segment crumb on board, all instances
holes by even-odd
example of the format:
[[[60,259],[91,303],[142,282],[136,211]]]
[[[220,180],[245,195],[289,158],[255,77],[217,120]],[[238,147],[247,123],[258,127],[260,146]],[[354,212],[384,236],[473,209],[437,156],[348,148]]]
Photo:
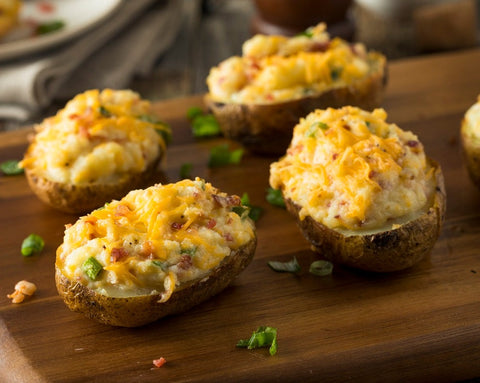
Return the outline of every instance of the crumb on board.
[[[23,280],[18,282],[15,286],[15,290],[12,294],[8,294],[7,297],[10,299],[12,299],[12,303],[19,303],[23,302],[26,297],[29,296],[33,295],[37,289],[36,285],[32,283],[25,280]]]

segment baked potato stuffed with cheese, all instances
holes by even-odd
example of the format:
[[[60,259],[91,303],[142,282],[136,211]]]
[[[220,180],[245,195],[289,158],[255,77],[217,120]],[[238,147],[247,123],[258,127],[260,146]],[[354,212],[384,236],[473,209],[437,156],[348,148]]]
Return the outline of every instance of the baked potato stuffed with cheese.
[[[293,128],[300,119],[316,108],[339,107],[346,105],[355,105],[369,110],[379,106],[382,100],[387,77],[386,58],[380,53],[367,51],[364,45],[359,43],[353,45],[339,38],[331,39],[326,31],[326,27],[323,23],[307,30],[304,34],[292,37],[256,35],[244,43],[242,56],[228,58],[212,69],[207,79],[208,93],[205,98],[206,103],[218,120],[225,136],[240,141],[254,153],[279,155],[284,153],[292,137]]]
[[[480,96],[478,96],[477,102],[470,107],[465,114],[461,124],[460,136],[461,138],[461,145],[464,161],[470,178],[477,187],[480,188]]]
[[[254,223],[248,216],[248,208],[242,206],[239,196],[224,194],[200,178],[164,185],[158,184],[149,188],[131,191],[126,196],[88,214],[66,229],[63,243],[58,247],[55,266],[57,290],[70,309],[84,314],[88,317],[109,325],[131,327],[143,325],[168,315],[182,312],[220,292],[250,263],[255,252],[256,236]]]
[[[23,3],[19,0],[0,0],[0,38],[1,38],[10,32],[18,23],[20,11]]]
[[[35,127],[36,133],[20,165],[24,168],[30,187],[42,201],[54,208],[68,213],[84,213],[92,210],[115,198],[121,198],[130,190],[146,186],[147,181],[152,177],[165,153],[168,138],[171,134],[169,127],[157,119],[152,113],[149,101],[141,99],[138,94],[129,90],[116,90],[106,89],[102,91],[90,90],[78,95],[53,117],[49,117]]]
[[[288,209],[297,219],[298,224],[305,236],[319,255],[334,262],[369,271],[388,272],[405,269],[422,260],[431,250],[439,235],[444,218],[446,206],[446,194],[441,168],[436,162],[426,157],[423,146],[414,134],[386,121],[387,116],[383,108],[368,112],[355,107],[345,107],[338,109],[316,110],[301,120],[294,130],[293,138],[285,156],[270,166],[270,183],[273,188],[281,189]]]

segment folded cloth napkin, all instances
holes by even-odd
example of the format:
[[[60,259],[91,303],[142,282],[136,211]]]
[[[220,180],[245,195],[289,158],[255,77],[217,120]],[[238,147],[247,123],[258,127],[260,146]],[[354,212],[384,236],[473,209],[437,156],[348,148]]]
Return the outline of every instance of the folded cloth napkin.
[[[182,1],[176,0],[164,0],[162,4],[155,0],[124,0],[110,17],[99,25],[78,37],[60,46],[45,52],[5,63],[0,63],[0,119],[27,120],[57,99],[68,99],[87,89],[98,88],[121,88],[127,86],[135,74],[144,74],[151,70],[158,56],[165,51],[175,38],[181,24]]]

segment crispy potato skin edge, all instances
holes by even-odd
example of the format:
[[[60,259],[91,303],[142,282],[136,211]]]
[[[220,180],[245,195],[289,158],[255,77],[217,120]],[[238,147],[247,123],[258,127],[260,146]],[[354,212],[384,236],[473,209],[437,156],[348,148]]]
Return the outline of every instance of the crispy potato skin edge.
[[[444,221],[446,209],[446,194],[442,172],[438,163],[429,158],[429,163],[435,170],[436,186],[433,204],[428,211],[416,219],[404,224],[399,228],[368,235],[351,235],[347,236],[337,231],[331,229],[307,216],[304,220],[300,220],[298,215],[300,207],[291,200],[286,199],[287,210],[296,217],[297,223],[304,236],[312,245],[312,249],[322,257],[336,263],[368,271],[379,272],[390,272],[402,270],[411,267],[423,259],[426,255],[430,253],[438,238]]]
[[[480,188],[480,142],[475,142],[467,133],[467,122],[464,118],[462,121],[460,133],[462,154],[463,158],[464,164],[468,172],[470,178],[474,185],[478,188]]]
[[[387,80],[387,66],[385,58],[378,54],[373,54],[377,68],[368,76],[347,87],[333,89],[318,95],[314,95],[295,100],[272,104],[232,104],[213,101],[208,93],[204,98],[205,103],[215,116],[218,121],[223,133],[226,137],[240,142],[253,153],[264,155],[280,155],[284,153],[291,140],[294,126],[298,123],[300,119],[316,109],[324,109],[330,107],[337,108],[347,105],[357,106],[366,110],[371,110],[381,105]]]
[[[57,263],[55,267],[55,279],[58,292],[66,304],[72,311],[83,313],[86,317],[111,326],[132,327],[138,327],[155,321],[166,316],[181,313],[219,293],[229,285],[237,275],[241,273],[252,261],[256,247],[256,237],[244,246],[225,258],[223,262],[206,277],[188,283],[175,290],[169,300],[163,303],[157,302],[162,298],[158,294],[152,295],[118,298],[108,297],[97,293],[80,283],[69,280],[62,272]]]
[[[86,213],[100,207],[114,199],[119,199],[126,195],[130,190],[141,188],[147,185],[152,178],[157,169],[163,154],[149,165],[146,170],[140,173],[132,173],[122,179],[118,183],[106,184],[95,183],[79,186],[71,184],[65,184],[51,181],[37,173],[35,169],[25,169],[26,178],[30,187],[40,200],[55,209],[66,213],[77,214]]]

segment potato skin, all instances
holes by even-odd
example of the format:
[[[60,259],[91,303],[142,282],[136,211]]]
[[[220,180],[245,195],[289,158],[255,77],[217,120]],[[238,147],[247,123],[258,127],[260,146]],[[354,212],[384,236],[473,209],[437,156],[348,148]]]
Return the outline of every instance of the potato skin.
[[[79,186],[72,184],[65,184],[56,182],[49,180],[36,172],[34,168],[26,168],[25,173],[30,187],[40,200],[55,209],[66,213],[79,214],[85,213],[95,209],[114,199],[120,199],[131,190],[144,187],[153,176],[161,159],[161,155],[157,159],[148,166],[146,170],[140,173],[133,173],[129,174],[115,183],[107,184],[95,183]]]
[[[224,259],[222,263],[207,276],[201,279],[192,281],[176,289],[168,300],[162,304],[158,302],[161,298],[160,294],[119,298],[109,297],[97,293],[80,283],[69,280],[62,272],[57,263],[55,267],[55,277],[57,289],[67,306],[73,311],[82,313],[89,318],[108,325],[126,327],[138,327],[155,321],[165,316],[181,313],[219,293],[229,285],[237,275],[247,267],[253,258],[256,246],[256,236],[251,241]]]
[[[225,136],[241,143],[252,152],[261,155],[279,155],[284,154],[291,140],[294,126],[298,123],[299,119],[316,109],[324,109],[330,107],[337,108],[347,105],[357,106],[366,110],[371,110],[380,105],[383,99],[384,91],[387,81],[387,70],[386,61],[381,55],[372,53],[372,66],[376,66],[369,76],[354,83],[347,87],[333,89],[323,93],[289,101],[271,104],[232,104],[213,101],[208,93],[204,98],[205,103],[215,116]]]
[[[480,140],[476,140],[469,136],[467,132],[468,128],[468,124],[465,118],[462,121],[460,133],[461,145],[463,160],[471,180],[477,188],[480,188]]]
[[[428,160],[435,170],[436,186],[433,204],[428,211],[419,217],[402,225],[398,228],[368,235],[345,235],[322,224],[307,216],[304,220],[300,220],[298,215],[300,207],[289,199],[285,199],[287,210],[296,217],[297,223],[306,239],[312,244],[312,249],[322,257],[336,263],[368,271],[379,272],[390,272],[402,270],[410,267],[422,260],[432,249],[440,233],[446,210],[446,194],[443,176],[440,166],[432,160]]]

